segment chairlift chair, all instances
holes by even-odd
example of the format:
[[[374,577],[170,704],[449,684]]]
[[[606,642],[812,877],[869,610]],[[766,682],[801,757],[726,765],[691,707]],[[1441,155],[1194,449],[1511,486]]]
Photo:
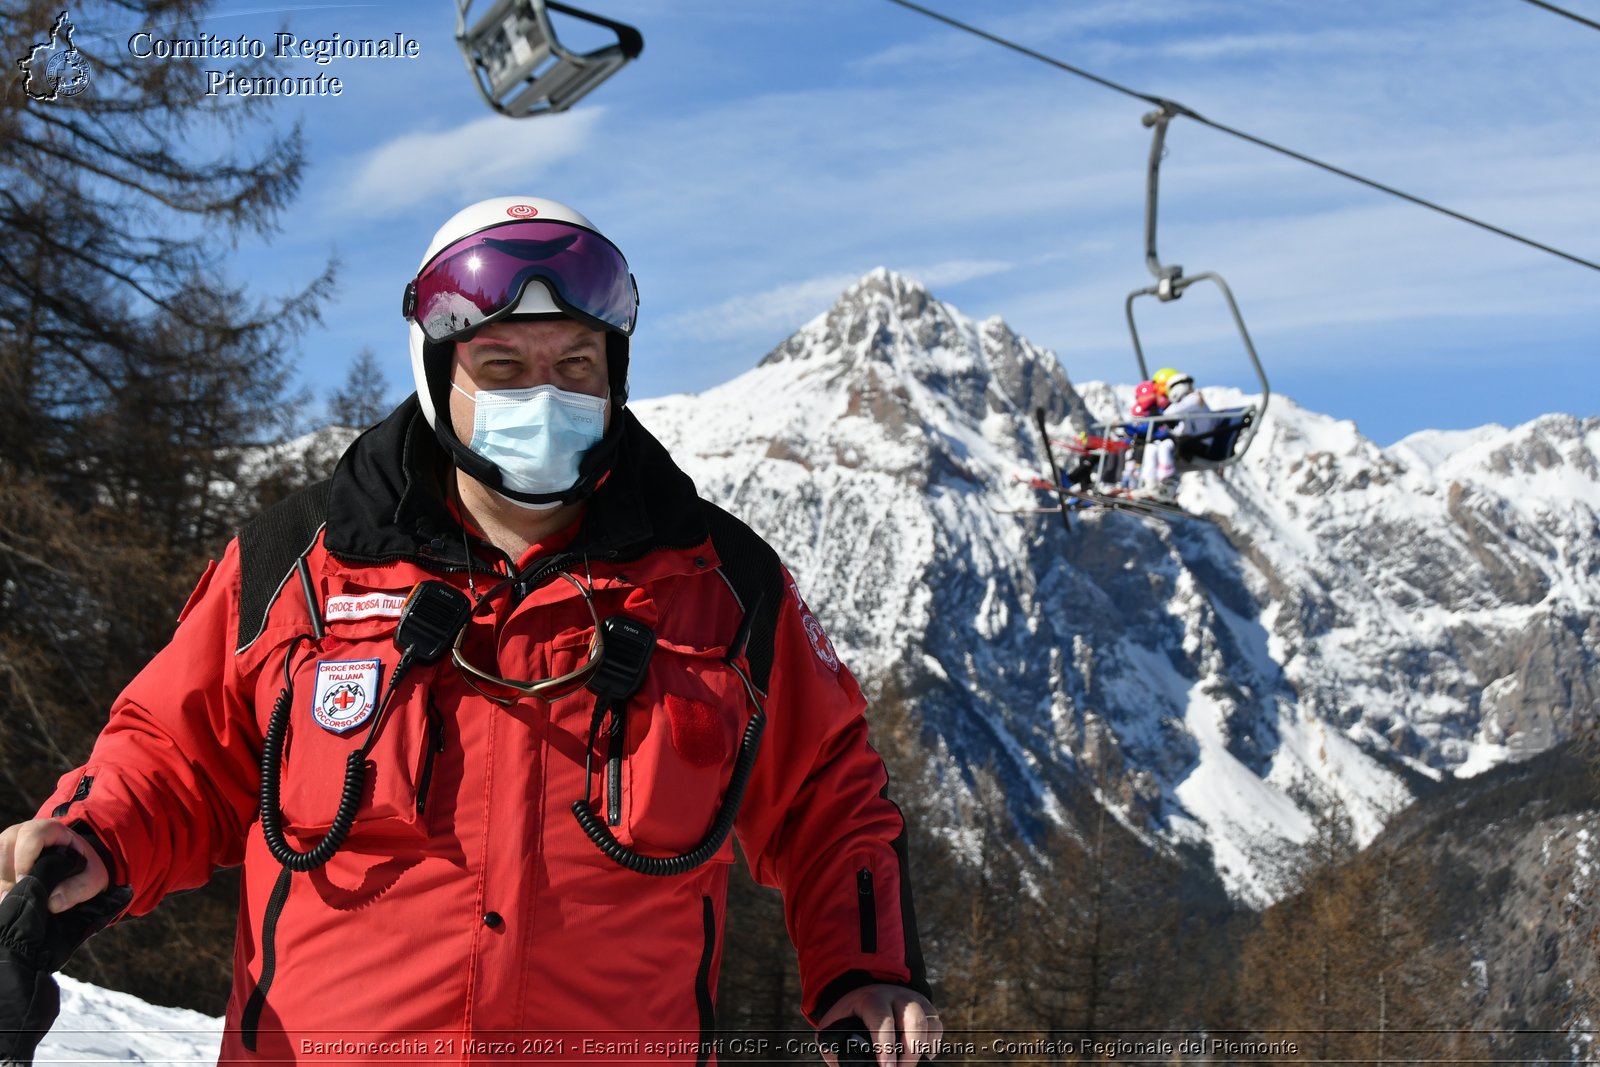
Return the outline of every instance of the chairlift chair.
[[[1209,416],[1224,419],[1217,429],[1201,436],[1209,439],[1202,455],[1193,450],[1180,461],[1186,469],[1220,469],[1237,462],[1245,454],[1258,429],[1270,396],[1269,384],[1232,292],[1219,274],[1208,272],[1185,276],[1180,265],[1162,265],[1155,247],[1158,197],[1158,173],[1168,122],[1179,110],[1177,105],[1168,103],[1141,118],[1144,125],[1155,128],[1148,166],[1145,229],[1147,266],[1156,279],[1156,284],[1128,294],[1125,310],[1142,381],[1151,377],[1140,341],[1134,313],[1134,300],[1151,295],[1163,303],[1179,299],[1192,283],[1207,280],[1215,283],[1225,298],[1261,387],[1261,402],[1241,408],[1208,412]],[[1153,417],[1150,423],[1161,421],[1164,417]]]
[[[551,0],[498,0],[468,29],[467,16],[472,0],[457,0],[458,18],[456,40],[481,95],[491,108],[514,119],[563,112],[642,52],[643,36],[633,27]],[[606,28],[617,36],[616,42],[587,52],[575,52],[561,45],[548,16],[553,11]]]

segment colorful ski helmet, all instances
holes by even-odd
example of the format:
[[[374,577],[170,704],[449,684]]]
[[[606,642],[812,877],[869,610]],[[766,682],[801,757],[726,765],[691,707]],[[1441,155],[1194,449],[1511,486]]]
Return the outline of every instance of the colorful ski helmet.
[[[1141,381],[1135,388],[1134,393],[1135,402],[1145,401],[1160,402],[1162,395],[1160,388],[1153,380]]]
[[[512,499],[528,503],[568,502],[588,495],[608,465],[615,444],[596,446],[594,465],[586,459],[578,484],[564,494],[523,494],[504,487],[498,467],[474,454],[457,438],[447,414],[454,346],[488,323],[516,316],[570,317],[605,332],[610,393],[614,411],[626,403],[630,337],[637,319],[637,287],[621,251],[583,215],[560,202],[534,197],[499,197],[478,202],[453,215],[433,236],[415,276],[406,286],[402,310],[409,327],[412,368],[421,410],[454,463],[471,476]]]
[[[1136,401],[1131,408],[1132,415],[1136,418],[1149,418],[1160,414],[1162,409],[1156,399],[1152,397],[1150,398]]]

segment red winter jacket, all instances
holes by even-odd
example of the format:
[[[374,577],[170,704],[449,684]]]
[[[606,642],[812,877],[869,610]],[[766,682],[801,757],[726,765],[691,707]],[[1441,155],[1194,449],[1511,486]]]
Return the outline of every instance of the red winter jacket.
[[[577,824],[571,805],[586,795],[621,843],[657,857],[689,850],[710,828],[755,703],[726,656],[745,616],[728,575],[757,572],[766,553],[776,605],[735,662],[764,689],[765,733],[735,828],[757,881],[781,889],[802,975],[803,1009],[814,1019],[848,989],[883,980],[926,990],[904,875],[901,814],[887,799],[884,766],[868,745],[862,695],[788,577],[758,538],[701,500],[658,443],[624,410],[616,468],[588,504],[565,568],[591,585],[599,617],[623,612],[657,634],[647,678],[628,706],[618,775],[604,730],[591,748],[592,694],[496,705],[472,690],[448,657],[402,676],[371,749],[364,797],[348,840],[327,865],[283,880],[258,822],[264,733],[288,672],[292,681],[279,803],[290,846],[307,850],[326,833],[340,800],[346,756],[363,742],[375,693],[389,686],[399,655],[393,641],[400,602],[417,582],[434,577],[468,590],[465,536],[437,492],[445,461],[413,399],[355,443],[339,465],[306,560],[326,635],[317,641],[294,558],[306,541],[282,551],[296,504],[281,505],[248,528],[199,583],[173,638],[120,696],[86,766],[65,776],[42,812],[87,823],[109,849],[115,879],[133,887],[132,914],[148,913],[168,893],[203,884],[215,868],[243,863],[243,887],[223,1059],[464,1062],[549,1060],[706,1062],[692,1047],[712,1029],[731,841],[697,870],[669,877],[633,873],[606,857]],[[594,626],[578,589],[557,578],[499,595],[472,619],[464,645],[471,662],[518,680],[557,676],[582,664]],[[743,530],[736,561],[720,559],[707,519]],[[497,579],[481,544],[472,581],[480,593]]]

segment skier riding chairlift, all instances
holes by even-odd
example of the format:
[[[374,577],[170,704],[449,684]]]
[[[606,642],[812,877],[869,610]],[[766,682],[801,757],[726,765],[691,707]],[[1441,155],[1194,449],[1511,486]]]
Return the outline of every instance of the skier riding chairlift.
[[[1147,266],[1156,279],[1156,284],[1130,293],[1124,305],[1142,383],[1152,381],[1141,343],[1133,308],[1136,298],[1154,296],[1163,303],[1179,299],[1191,284],[1205,279],[1215,283],[1224,296],[1261,388],[1260,401],[1238,408],[1207,412],[1207,429],[1197,433],[1173,433],[1175,426],[1193,418],[1192,412],[1168,416],[1152,410],[1152,398],[1143,398],[1134,415],[1111,425],[1092,427],[1075,441],[1058,442],[1079,455],[1079,461],[1065,482],[1058,474],[1053,484],[1034,477],[1032,487],[1055,492],[1062,499],[1059,508],[1065,518],[1067,506],[1095,506],[1148,513],[1184,513],[1171,501],[1153,493],[1140,498],[1126,494],[1120,483],[1131,445],[1136,456],[1159,439],[1169,438],[1176,444],[1177,470],[1220,470],[1239,461],[1247,453],[1270,397],[1270,385],[1231,290],[1221,276],[1211,271],[1184,277],[1181,266],[1161,264],[1156,245],[1159,166],[1169,119],[1182,111],[1181,105],[1164,100],[1160,108],[1141,117],[1142,124],[1155,130],[1148,162],[1145,228]],[[1035,416],[1048,454],[1052,443],[1046,431],[1043,409],[1039,409]],[[1115,428],[1121,426],[1128,442],[1115,444]]]
[[[482,96],[492,109],[514,119],[563,112],[642,52],[643,36],[633,27],[551,0],[497,0],[469,30],[466,16],[473,0],[457,0],[456,42]],[[600,26],[616,34],[617,42],[585,52],[575,52],[560,44],[548,14],[553,11]]]

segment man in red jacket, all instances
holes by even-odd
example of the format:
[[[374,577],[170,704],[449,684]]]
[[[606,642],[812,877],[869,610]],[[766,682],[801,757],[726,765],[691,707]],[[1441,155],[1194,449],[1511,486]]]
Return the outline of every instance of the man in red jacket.
[[[801,968],[803,1011],[819,1026],[856,1015],[880,1044],[880,1064],[912,1064],[942,1033],[928,998],[906,877],[903,822],[868,739],[862,695],[775,553],[743,524],[707,502],[624,405],[637,290],[620,251],[575,210],[540,198],[500,198],[468,207],[439,230],[404,298],[417,394],[351,446],[332,476],[255,519],[200,581],[169,644],[120,696],[87,764],[65,776],[36,819],[0,833],[0,887],[8,888],[49,844],[67,844],[88,862],[51,900],[56,912],[124,886],[134,915],[241,862],[245,873],[223,1060],[709,1062],[732,828],[759,882],[780,888]]]

